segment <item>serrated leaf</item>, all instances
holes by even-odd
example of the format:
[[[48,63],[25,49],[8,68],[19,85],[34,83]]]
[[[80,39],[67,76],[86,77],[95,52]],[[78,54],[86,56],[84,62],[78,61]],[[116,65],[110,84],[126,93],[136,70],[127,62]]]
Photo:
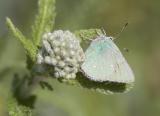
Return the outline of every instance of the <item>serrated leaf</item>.
[[[8,27],[10,31],[14,36],[22,45],[26,51],[27,55],[31,58],[32,61],[35,61],[36,57],[37,48],[35,46],[32,41],[26,38],[19,29],[15,27],[11,20],[8,18],[6,20]]]
[[[88,40],[90,40],[95,39],[95,38],[97,35],[102,33],[101,29],[86,29],[77,31],[74,32],[76,35],[77,36],[83,40],[83,41]]]
[[[49,32],[53,30],[52,29],[54,25],[56,13],[55,12],[55,0],[39,0],[39,4],[38,8],[39,6],[38,15],[36,17],[34,25],[32,27],[32,31],[33,31],[32,35],[35,45],[40,46],[40,44],[42,36],[45,32]]]
[[[91,41],[92,40],[96,38],[98,34],[104,33],[100,30],[102,29],[86,29],[77,31],[74,32],[77,37],[81,40],[81,45],[84,51],[86,50],[89,45]]]

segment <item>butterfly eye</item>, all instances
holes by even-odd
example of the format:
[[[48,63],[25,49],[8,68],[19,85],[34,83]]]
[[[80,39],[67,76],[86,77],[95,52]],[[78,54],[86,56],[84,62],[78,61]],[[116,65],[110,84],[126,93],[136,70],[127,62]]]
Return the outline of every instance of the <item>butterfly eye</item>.
[[[109,39],[113,40],[113,37],[109,37]]]

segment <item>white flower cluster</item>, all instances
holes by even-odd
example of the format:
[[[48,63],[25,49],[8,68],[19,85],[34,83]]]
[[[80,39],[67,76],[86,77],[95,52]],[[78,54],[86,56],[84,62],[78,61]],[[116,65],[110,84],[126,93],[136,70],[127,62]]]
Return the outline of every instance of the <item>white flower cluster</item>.
[[[47,33],[43,35],[42,42],[42,47],[39,52],[37,56],[37,63],[40,64],[47,64],[53,66],[54,70],[54,75],[56,78],[63,77],[68,78],[66,79],[74,78],[76,77],[76,73],[77,73],[80,67],[84,60],[84,53],[80,45],[80,43],[76,36],[69,31],[66,31],[58,30],[51,33]]]

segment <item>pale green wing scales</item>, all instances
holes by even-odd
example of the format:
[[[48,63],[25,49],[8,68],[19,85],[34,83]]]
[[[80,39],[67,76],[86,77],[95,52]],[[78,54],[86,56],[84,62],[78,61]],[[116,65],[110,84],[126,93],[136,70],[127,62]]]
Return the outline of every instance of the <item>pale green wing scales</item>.
[[[112,41],[110,37],[107,37],[103,35],[101,35],[96,38],[96,39],[92,41],[88,49],[86,50],[85,55],[85,60],[81,67],[82,70],[85,75],[90,79],[94,81],[101,81],[99,82],[107,81],[125,83],[130,83],[134,82],[134,75],[130,67],[120,51],[113,41]]]

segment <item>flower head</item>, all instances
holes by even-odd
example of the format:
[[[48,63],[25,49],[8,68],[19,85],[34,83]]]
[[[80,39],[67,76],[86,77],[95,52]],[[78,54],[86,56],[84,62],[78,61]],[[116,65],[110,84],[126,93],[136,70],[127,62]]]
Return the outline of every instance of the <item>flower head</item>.
[[[53,72],[55,77],[60,78],[58,77],[71,78],[75,78],[80,66],[84,60],[84,54],[83,50],[80,45],[80,41],[78,40],[74,34],[69,31],[66,31],[58,30],[51,33],[47,33],[43,35],[42,42],[42,47],[38,53],[37,58],[37,63],[40,64],[46,64],[52,66],[53,66]]]

